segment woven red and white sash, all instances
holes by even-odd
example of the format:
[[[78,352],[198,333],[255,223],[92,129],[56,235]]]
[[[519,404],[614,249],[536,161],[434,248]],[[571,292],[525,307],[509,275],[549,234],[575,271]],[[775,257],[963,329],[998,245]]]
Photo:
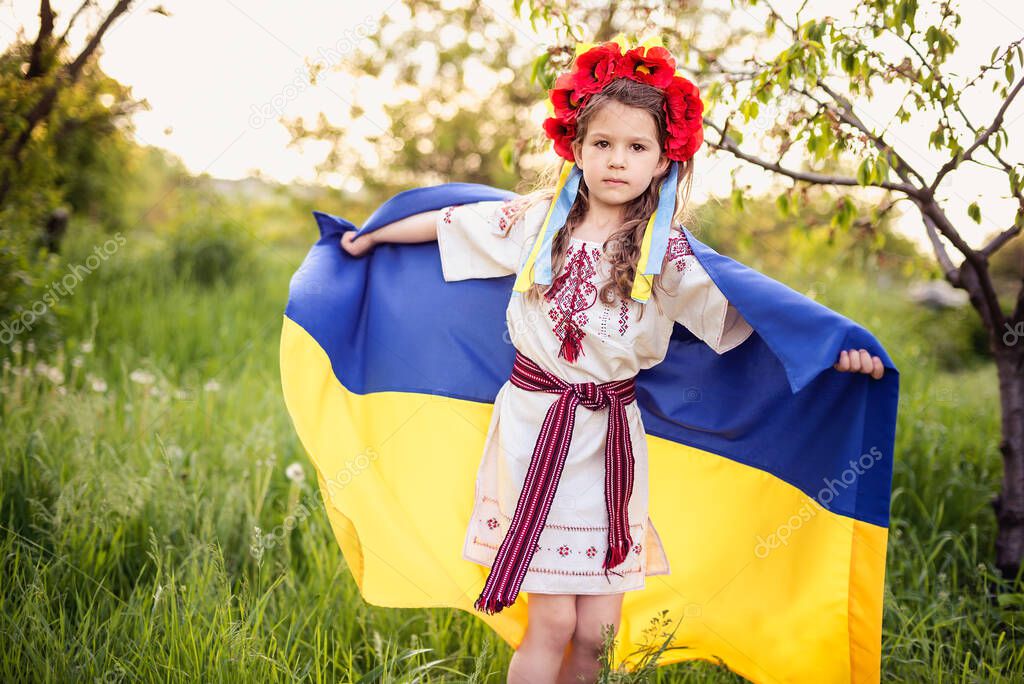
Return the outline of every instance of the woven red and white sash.
[[[609,522],[608,547],[603,564],[606,580],[611,569],[625,561],[631,545],[627,509],[633,486],[634,462],[625,406],[635,400],[635,378],[598,384],[592,382],[570,383],[538,366],[534,361],[517,351],[510,380],[516,386],[527,390],[554,393],[560,395],[548,410],[539,434],[511,524],[499,548],[482,592],[473,604],[476,609],[491,615],[514,603],[535,551],[555,494],[572,438],[576,406],[581,405],[591,410],[609,407],[605,464],[605,496]]]

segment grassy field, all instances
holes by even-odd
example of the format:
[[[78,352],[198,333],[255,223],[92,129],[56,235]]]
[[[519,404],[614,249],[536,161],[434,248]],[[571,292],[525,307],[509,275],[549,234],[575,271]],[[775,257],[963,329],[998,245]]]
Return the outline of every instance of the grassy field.
[[[0,629],[4,637],[0,681],[24,681],[409,681],[503,682],[511,651],[484,623],[466,612],[447,609],[380,609],[363,603],[314,494],[313,473],[290,424],[280,392],[277,354],[288,281],[307,247],[257,242],[232,281],[201,286],[152,244],[133,238],[66,297],[61,345],[46,351],[22,343],[2,369],[0,404],[4,435],[0,460]],[[1020,594],[994,595],[992,497],[1000,481],[998,401],[993,365],[965,352],[973,314],[921,312],[899,296],[902,287],[868,270],[842,274],[819,258],[792,264],[791,271],[771,274],[867,326],[879,337],[901,369],[901,392],[883,636],[883,681],[987,682],[1024,680]],[[661,667],[651,682],[742,682],[727,671],[699,662]],[[97,238],[81,234],[67,247],[67,263],[83,260]],[[291,532],[280,527],[285,517],[305,504],[312,510]],[[276,543],[259,545],[271,533]]]

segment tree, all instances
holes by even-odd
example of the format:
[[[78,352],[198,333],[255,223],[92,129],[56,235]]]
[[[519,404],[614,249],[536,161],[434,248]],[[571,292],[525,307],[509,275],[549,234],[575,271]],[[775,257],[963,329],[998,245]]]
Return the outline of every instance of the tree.
[[[102,38],[117,19],[125,15],[133,2],[122,0],[105,12],[92,0],[83,1],[64,23],[47,0],[39,3],[39,27],[33,38],[21,31],[0,55],[0,264],[0,315],[5,323],[20,320],[33,305],[38,306],[57,269],[56,253],[71,210],[90,214],[111,231],[119,229],[125,203],[124,180],[129,172],[126,163],[132,151],[129,137],[131,113],[145,104],[132,99],[129,89],[103,73],[96,61]],[[98,24],[79,51],[74,52],[68,42],[69,30],[91,18]],[[52,307],[45,307],[46,313],[33,318],[32,330],[39,334],[53,325]]]
[[[16,179],[16,173],[35,132],[53,112],[61,92],[78,82],[84,69],[99,47],[104,35],[115,21],[129,9],[134,0],[120,0],[106,15],[77,56],[66,64],[60,64],[59,56],[66,46],[68,33],[78,18],[94,3],[90,0],[85,0],[70,18],[67,26],[60,36],[55,35],[55,13],[48,0],[40,0],[40,29],[31,47],[30,58],[25,74],[26,86],[23,100],[18,101],[24,106],[16,121],[7,123],[0,131],[0,150],[5,158],[0,170],[0,202],[4,201]],[[43,84],[32,88],[38,82]]]

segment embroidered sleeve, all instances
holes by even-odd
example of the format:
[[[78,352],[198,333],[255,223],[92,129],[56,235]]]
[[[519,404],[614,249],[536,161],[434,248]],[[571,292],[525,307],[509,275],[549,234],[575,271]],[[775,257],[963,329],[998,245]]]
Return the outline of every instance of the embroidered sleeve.
[[[446,207],[441,212],[437,221],[438,242],[444,279],[449,282],[474,278],[490,278],[516,274],[524,250],[525,234],[525,222],[521,219],[511,226],[510,218],[515,200],[497,200],[471,203]]]
[[[664,312],[674,321],[683,325],[717,353],[722,354],[738,346],[752,334],[753,329],[721,292],[695,256],[684,234],[674,227],[670,235],[661,277],[664,288],[669,292],[668,296],[658,287],[657,294],[661,301]]]

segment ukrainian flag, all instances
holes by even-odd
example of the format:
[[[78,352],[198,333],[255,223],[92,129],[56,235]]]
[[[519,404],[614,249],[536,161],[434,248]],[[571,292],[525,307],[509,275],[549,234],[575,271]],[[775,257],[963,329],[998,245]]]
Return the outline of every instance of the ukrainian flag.
[[[664,362],[638,376],[637,399],[648,435],[650,514],[661,536],[672,569],[669,575],[648,577],[645,590],[626,592],[614,663],[634,670],[652,639],[645,632],[665,610],[672,638],[660,664],[698,658],[720,663],[753,682],[879,682],[881,621],[899,374],[885,350],[865,328],[703,244],[687,231],[686,236],[706,272],[756,331],[742,345],[720,356],[678,324]],[[488,623],[513,649],[525,634],[528,595],[494,616],[472,609],[488,569],[460,557],[495,393],[509,377],[515,353],[506,334],[505,310],[515,277],[444,282],[436,243],[379,245],[365,258],[352,258],[338,245],[342,232],[358,228],[342,218],[316,212],[320,236],[291,281],[279,353],[284,397],[299,438],[315,466],[328,517],[363,599],[379,607],[460,607]],[[359,231],[364,233],[411,214],[457,204],[514,197],[513,193],[478,184],[453,183],[401,192],[383,204]],[[866,348],[887,366],[882,380],[832,369],[841,349]]]

